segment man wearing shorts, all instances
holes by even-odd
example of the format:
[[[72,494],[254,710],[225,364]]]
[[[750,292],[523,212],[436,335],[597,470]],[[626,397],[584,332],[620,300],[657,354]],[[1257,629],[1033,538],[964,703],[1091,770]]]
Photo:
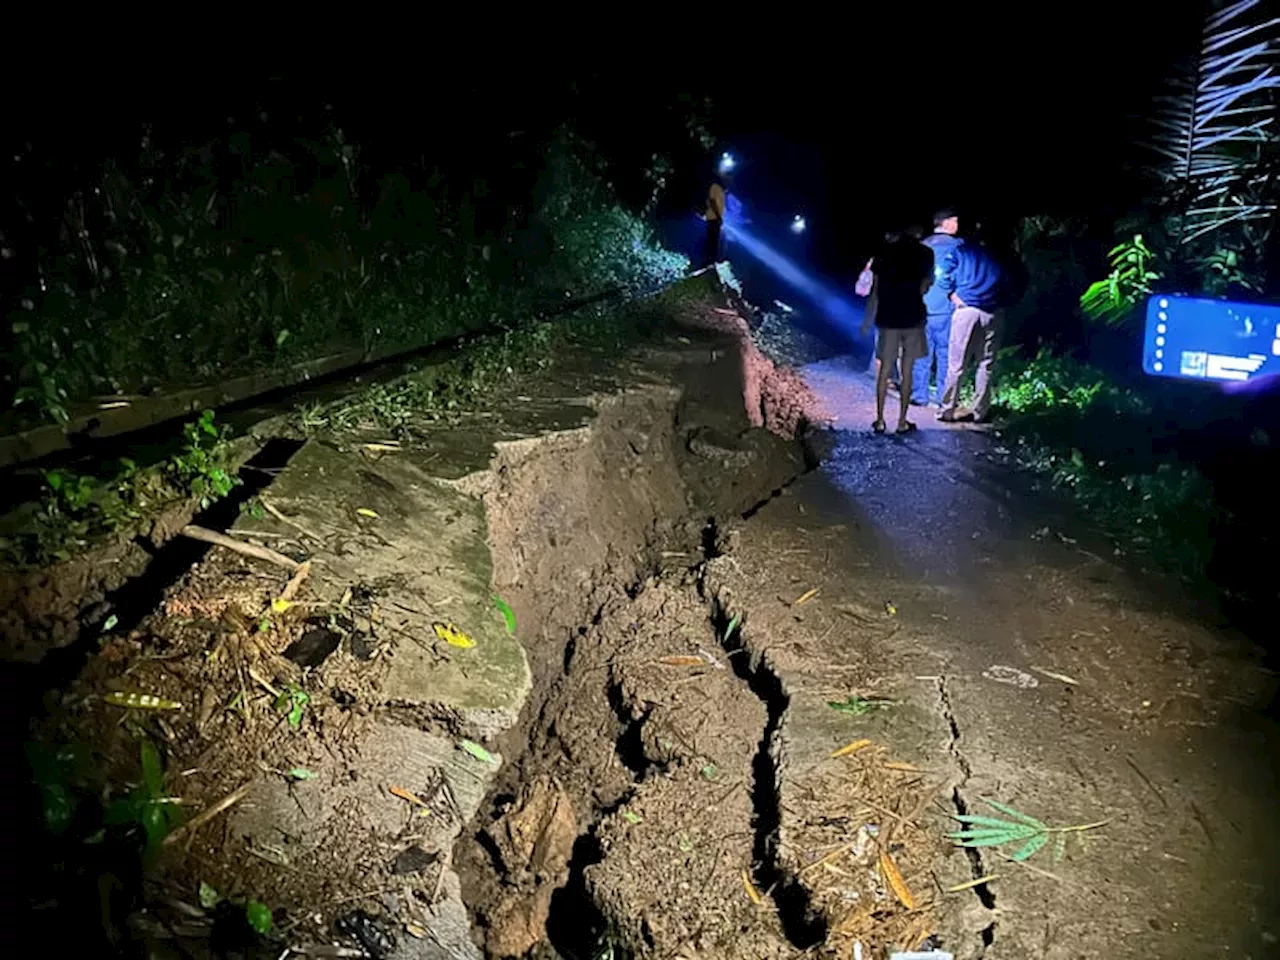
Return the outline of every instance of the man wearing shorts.
[[[872,266],[874,281],[862,329],[865,336],[874,321],[877,331],[877,348],[876,417],[872,429],[877,433],[885,432],[884,410],[890,373],[896,367],[901,370],[902,381],[899,390],[900,411],[896,432],[902,434],[915,430],[916,426],[908,418],[914,362],[927,352],[925,334],[926,312],[923,296],[933,281],[934,265],[931,251],[902,231],[886,234],[886,247],[874,259]]]

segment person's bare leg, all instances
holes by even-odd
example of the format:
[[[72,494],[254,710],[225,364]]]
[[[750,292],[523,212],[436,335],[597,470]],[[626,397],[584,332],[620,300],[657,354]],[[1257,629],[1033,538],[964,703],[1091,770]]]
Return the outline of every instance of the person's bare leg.
[[[889,376],[891,365],[877,360],[876,401],[876,416],[875,425],[883,429],[884,417],[884,409],[887,393]]]
[[[902,380],[899,393],[900,413],[898,424],[899,431],[907,429],[911,394],[914,371],[914,363],[905,361],[900,364]]]

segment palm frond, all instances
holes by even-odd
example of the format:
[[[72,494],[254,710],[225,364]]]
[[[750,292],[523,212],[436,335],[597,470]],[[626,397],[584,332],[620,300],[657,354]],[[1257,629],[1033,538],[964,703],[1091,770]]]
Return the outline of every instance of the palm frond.
[[[1277,71],[1277,37],[1280,18],[1257,18],[1262,8],[1260,0],[1237,0],[1218,4],[1205,19],[1197,53],[1169,82],[1165,92],[1155,98],[1147,145],[1154,157],[1154,173],[1174,190],[1182,216],[1174,231],[1175,244],[1183,245],[1243,219],[1267,217],[1275,212],[1265,204],[1236,203],[1232,197],[1243,192],[1251,169],[1259,163],[1264,147],[1276,141],[1274,91],[1280,88],[1280,75]]]

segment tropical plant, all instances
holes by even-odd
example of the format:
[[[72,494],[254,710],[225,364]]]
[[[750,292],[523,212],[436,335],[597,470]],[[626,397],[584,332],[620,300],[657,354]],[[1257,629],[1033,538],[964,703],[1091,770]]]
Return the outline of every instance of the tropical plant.
[[[1052,827],[1007,805],[985,798],[983,803],[1012,819],[966,814],[957,815],[953,818],[964,825],[964,829],[947,834],[947,837],[968,848],[994,847],[1019,842],[1019,847],[1009,858],[1015,861],[1026,861],[1056,837],[1054,860],[1060,860],[1065,853],[1067,838],[1073,834],[1083,845],[1085,832],[1104,826],[1108,820],[1063,827]]]
[[[1252,294],[1264,290],[1268,248],[1276,221],[1275,177],[1280,166],[1280,138],[1276,130],[1280,17],[1268,16],[1262,0],[1210,0],[1193,53],[1174,65],[1163,92],[1156,97],[1146,146],[1152,159],[1144,166],[1160,186],[1144,209],[1144,233],[1150,235],[1149,247],[1135,239],[1112,250],[1110,275],[1092,284],[1080,300],[1084,314],[1092,320],[1119,327],[1137,315],[1134,309],[1159,281],[1215,295]]]
[[[185,445],[169,462],[169,469],[177,481],[199,500],[201,509],[207,508],[210,503],[225,496],[243,481],[227,472],[225,460],[225,446],[228,429],[215,424],[213,410],[205,410],[197,420],[183,425]]]
[[[1214,3],[1205,20],[1198,51],[1177,69],[1165,94],[1157,98],[1156,133],[1151,145],[1163,160],[1155,169],[1170,189],[1177,207],[1172,241],[1182,246],[1232,223],[1271,217],[1277,207],[1254,193],[1253,189],[1270,176],[1263,162],[1269,149],[1274,150],[1275,103],[1269,92],[1280,85],[1280,76],[1275,75],[1275,36],[1280,17],[1250,19],[1251,12],[1263,10],[1261,0],[1236,0],[1228,3]]]
[[[182,814],[174,799],[165,794],[163,769],[159,753],[150,741],[143,739],[140,749],[142,779],[136,786],[110,803],[104,812],[104,825],[118,826],[137,831],[141,838],[145,856],[152,858],[158,853],[164,837],[182,822]]]
[[[1118,245],[1109,252],[1111,271],[1106,277],[1091,284],[1080,298],[1081,309],[1090,319],[1114,326],[1123,323],[1134,308],[1153,291],[1153,284],[1161,279],[1161,272],[1155,268],[1156,255],[1145,243],[1142,234],[1135,234],[1131,240]]]

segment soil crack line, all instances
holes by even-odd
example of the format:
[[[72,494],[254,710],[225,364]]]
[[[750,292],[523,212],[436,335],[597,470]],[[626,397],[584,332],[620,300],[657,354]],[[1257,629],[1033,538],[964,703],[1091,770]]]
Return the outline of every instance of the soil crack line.
[[[781,819],[781,787],[775,749],[780,729],[791,701],[778,675],[769,668],[764,658],[752,652],[743,640],[743,624],[740,618],[731,619],[720,598],[707,596],[704,579],[699,577],[699,590],[710,603],[713,625],[736,675],[765,706],[767,719],[753,763],[752,791],[753,821],[753,881],[774,900],[783,934],[794,947],[805,951],[824,943],[827,933],[827,922],[812,906],[810,893],[796,876],[783,868],[779,854],[779,831]]]
[[[963,791],[973,774],[972,765],[961,746],[963,735],[955,714],[946,676],[939,676],[936,681],[938,690],[939,710],[948,727],[949,737],[947,748],[962,775],[960,782],[954,786],[951,796],[951,803],[959,815],[968,815],[971,809]],[[964,851],[970,860],[972,877],[976,880],[987,875],[985,863],[980,848],[964,847]],[[993,912],[997,906],[995,894],[987,883],[980,883],[972,888],[983,907]],[[982,945],[975,957],[981,958],[994,941],[996,922],[994,918],[980,933]]]

